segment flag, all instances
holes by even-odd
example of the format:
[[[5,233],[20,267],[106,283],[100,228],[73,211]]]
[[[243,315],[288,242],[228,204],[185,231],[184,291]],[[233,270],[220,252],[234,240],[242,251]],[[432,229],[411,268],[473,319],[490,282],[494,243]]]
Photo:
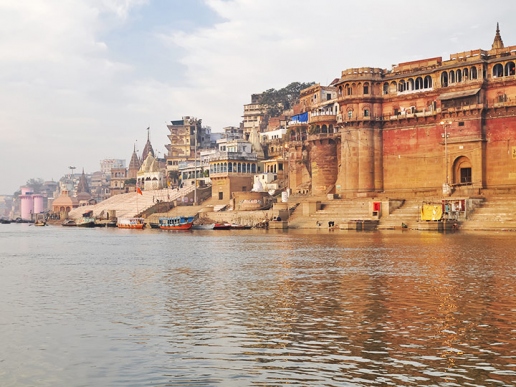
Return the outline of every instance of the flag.
[[[142,190],[138,187],[137,186],[136,190],[138,194],[143,195]]]

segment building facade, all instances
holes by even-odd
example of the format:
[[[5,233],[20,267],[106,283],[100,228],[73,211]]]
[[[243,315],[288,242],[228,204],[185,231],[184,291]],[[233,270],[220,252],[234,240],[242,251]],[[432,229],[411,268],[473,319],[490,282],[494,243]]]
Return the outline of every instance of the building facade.
[[[307,115],[299,114],[289,124],[289,175],[291,188],[309,185],[313,194],[336,193],[345,197],[368,196],[379,192],[420,193],[424,194],[461,192],[465,194],[478,193],[486,189],[508,190],[516,186],[516,46],[504,47],[498,26],[491,50],[473,50],[450,55],[448,61],[439,57],[419,60],[395,65],[390,70],[367,67],[342,70],[341,77],[324,91],[318,84],[303,91],[300,101]]]

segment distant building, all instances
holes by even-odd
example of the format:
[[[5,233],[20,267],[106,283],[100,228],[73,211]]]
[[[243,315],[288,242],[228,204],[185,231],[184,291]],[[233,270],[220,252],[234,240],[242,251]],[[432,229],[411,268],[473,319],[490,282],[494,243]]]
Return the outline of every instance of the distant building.
[[[125,163],[127,162],[123,159],[105,159],[100,161],[100,171],[106,175],[110,175],[111,173],[111,169],[114,168],[124,168],[126,167]]]

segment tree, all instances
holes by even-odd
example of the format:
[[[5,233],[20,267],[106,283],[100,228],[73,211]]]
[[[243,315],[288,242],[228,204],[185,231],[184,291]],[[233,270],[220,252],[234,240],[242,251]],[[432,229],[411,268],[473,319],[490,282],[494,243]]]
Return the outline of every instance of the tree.
[[[300,92],[304,89],[316,84],[314,82],[306,83],[293,82],[280,90],[271,89],[264,91],[262,94],[260,103],[265,105],[266,112],[269,117],[276,117],[281,115],[284,111],[289,109],[299,101]]]
[[[26,186],[30,188],[33,193],[41,193],[43,188],[44,180],[40,178],[31,178],[26,182]]]

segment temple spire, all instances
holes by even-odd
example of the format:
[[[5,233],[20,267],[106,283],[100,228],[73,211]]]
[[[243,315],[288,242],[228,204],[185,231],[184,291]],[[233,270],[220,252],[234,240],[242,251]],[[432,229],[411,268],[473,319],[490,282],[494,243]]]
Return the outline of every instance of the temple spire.
[[[497,22],[496,34],[495,35],[494,41],[492,45],[492,49],[500,49],[504,48],[504,46],[500,33],[499,27],[499,23]]]

